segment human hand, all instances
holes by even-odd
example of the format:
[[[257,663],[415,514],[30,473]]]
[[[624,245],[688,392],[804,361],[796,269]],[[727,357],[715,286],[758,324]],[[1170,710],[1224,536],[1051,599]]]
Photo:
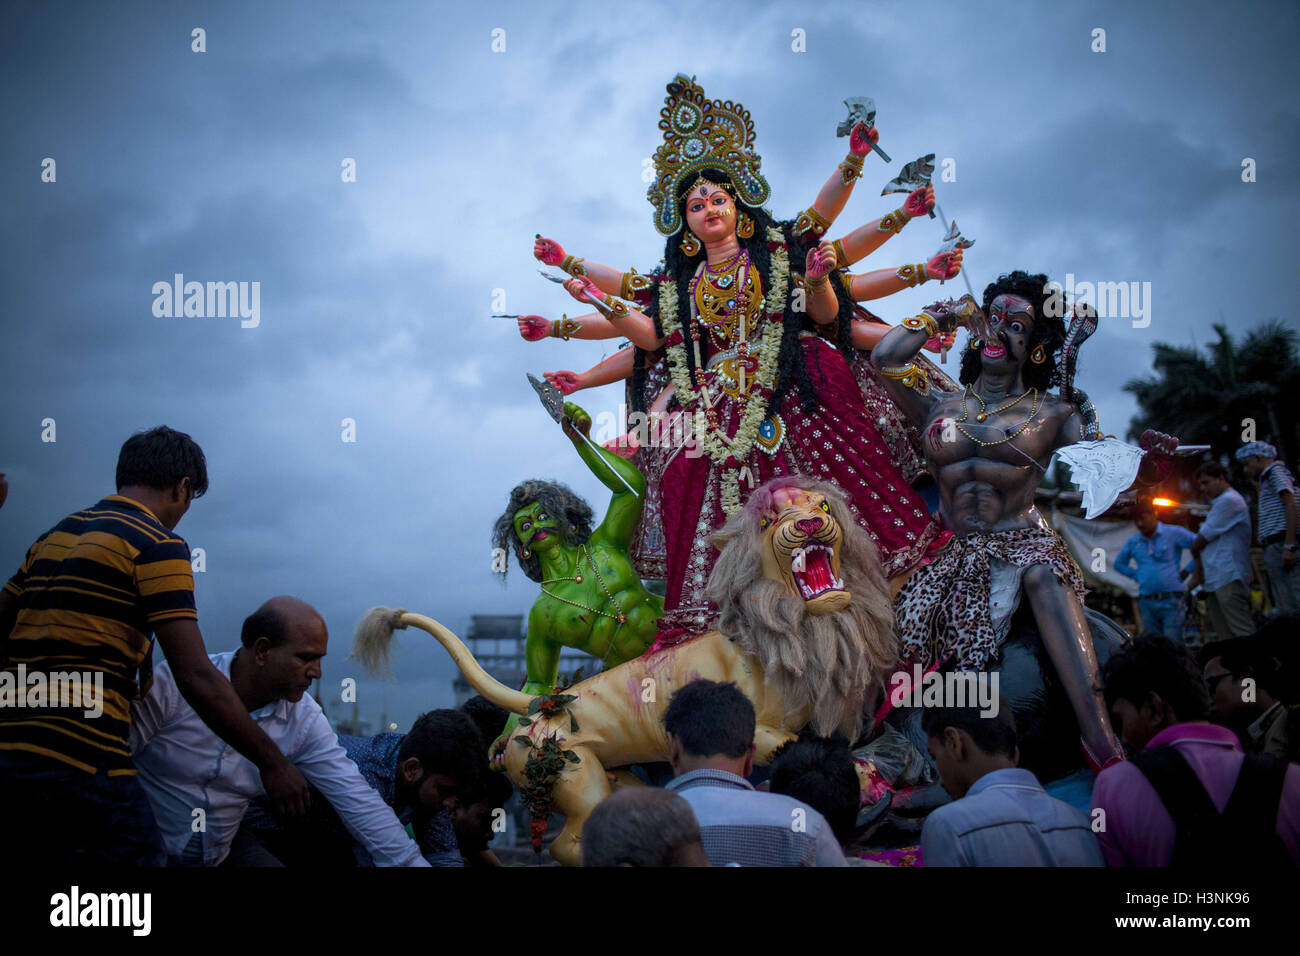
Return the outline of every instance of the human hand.
[[[939,353],[951,349],[955,341],[955,332],[948,332],[929,338],[923,346],[925,350],[935,353]]]
[[[836,257],[830,242],[823,241],[815,249],[810,249],[806,257],[805,276],[809,280],[823,277],[830,273],[836,266]]]
[[[932,184],[919,188],[908,195],[903,204],[904,213],[913,218],[930,213],[935,204],[934,188]]]
[[[563,286],[578,302],[591,303],[604,300],[604,294],[594,282],[585,277],[575,277],[564,282]]]
[[[264,790],[277,813],[284,818],[296,818],[305,815],[309,805],[309,797],[307,781],[294,765],[282,756],[279,761],[261,771],[261,778]]]
[[[872,144],[878,142],[879,136],[878,129],[860,121],[853,128],[850,134],[850,153],[859,156],[863,156],[871,150]]]
[[[558,388],[562,394],[567,395],[584,388],[582,374],[564,370],[553,372],[544,372],[544,378],[551,384]]]
[[[630,432],[603,443],[602,447],[609,451],[626,459],[630,460],[640,448],[639,442],[634,432]]]
[[[535,240],[533,253],[535,258],[547,265],[560,265],[567,255],[561,245],[553,240],[538,235]]]
[[[520,335],[527,341],[537,341],[550,335],[551,327],[551,322],[539,315],[525,315],[517,317],[517,323]]]
[[[959,274],[963,256],[963,250],[959,249],[937,254],[926,263],[926,272],[929,277],[944,280],[954,278]]]

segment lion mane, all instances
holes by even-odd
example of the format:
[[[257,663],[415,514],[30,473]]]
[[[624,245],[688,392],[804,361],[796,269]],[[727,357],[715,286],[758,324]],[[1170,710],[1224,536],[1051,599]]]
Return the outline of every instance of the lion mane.
[[[788,715],[807,709],[814,732],[825,736],[837,731],[854,741],[860,729],[867,696],[883,687],[885,675],[896,664],[898,650],[891,597],[874,543],[853,517],[841,493],[834,485],[801,476],[781,476],[768,481],[751,493],[748,503],[709,539],[721,552],[708,582],[707,596],[719,610],[718,630],[761,663],[767,679],[784,698]],[[841,527],[840,576],[853,599],[846,609],[822,615],[806,614],[804,600],[764,575],[760,546],[763,536],[760,516],[770,506],[774,490],[791,487],[822,494],[830,505],[830,514]]]

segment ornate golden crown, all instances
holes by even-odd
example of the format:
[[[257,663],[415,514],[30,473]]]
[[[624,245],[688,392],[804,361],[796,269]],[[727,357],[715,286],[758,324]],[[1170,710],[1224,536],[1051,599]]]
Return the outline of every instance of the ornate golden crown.
[[[740,200],[751,206],[760,207],[769,197],[770,187],[759,171],[762,159],[752,150],[756,132],[749,111],[733,101],[706,100],[704,91],[693,79],[679,73],[667,86],[666,106],[660,111],[659,128],[664,131],[664,142],[655,152],[653,160],[657,177],[648,191],[648,199],[656,208],[655,225],[663,235],[673,235],[682,228],[683,223],[676,196],[684,181],[705,168],[718,168],[728,172]]]

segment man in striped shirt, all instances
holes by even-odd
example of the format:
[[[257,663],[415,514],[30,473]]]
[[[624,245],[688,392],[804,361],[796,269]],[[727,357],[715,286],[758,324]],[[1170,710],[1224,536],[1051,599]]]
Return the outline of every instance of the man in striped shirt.
[[[206,724],[258,767],[268,796],[289,816],[306,809],[307,782],[251,718],[227,679],[209,661],[197,622],[189,548],[173,531],[193,500],[208,488],[203,450],[187,435],[163,426],[130,437],[122,447],[117,466],[117,493],[64,519],[32,545],[19,569],[0,591],[0,840],[14,859],[30,859],[46,864],[75,862],[144,865],[162,863],[162,844],[150,805],[137,780],[128,745],[131,700],[148,688],[153,634],[161,644],[180,691]]]
[[[1245,445],[1235,453],[1248,478],[1258,481],[1259,489],[1257,507],[1256,534],[1262,547],[1274,605],[1282,615],[1300,612],[1300,568],[1297,561],[1297,509],[1294,478],[1284,464],[1277,459],[1277,450],[1269,443],[1257,441]]]

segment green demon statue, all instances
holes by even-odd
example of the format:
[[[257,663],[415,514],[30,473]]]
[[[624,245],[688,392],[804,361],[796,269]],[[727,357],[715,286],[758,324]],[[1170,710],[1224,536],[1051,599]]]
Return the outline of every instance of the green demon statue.
[[[562,428],[594,475],[613,492],[604,520],[592,531],[592,507],[565,485],[543,480],[526,480],[513,489],[508,505],[493,529],[493,547],[512,549],[526,575],[541,585],[541,593],[529,612],[526,646],[527,681],[522,692],[535,696],[554,693],[561,649],[567,646],[590,653],[609,667],[637,658],[651,644],[657,631],[656,621],[663,613],[663,599],[646,590],[627,552],[642,512],[645,482],[639,470],[621,457],[582,439],[590,432],[591,418],[576,404],[565,402]],[[502,736],[512,734],[518,718],[513,715]]]

